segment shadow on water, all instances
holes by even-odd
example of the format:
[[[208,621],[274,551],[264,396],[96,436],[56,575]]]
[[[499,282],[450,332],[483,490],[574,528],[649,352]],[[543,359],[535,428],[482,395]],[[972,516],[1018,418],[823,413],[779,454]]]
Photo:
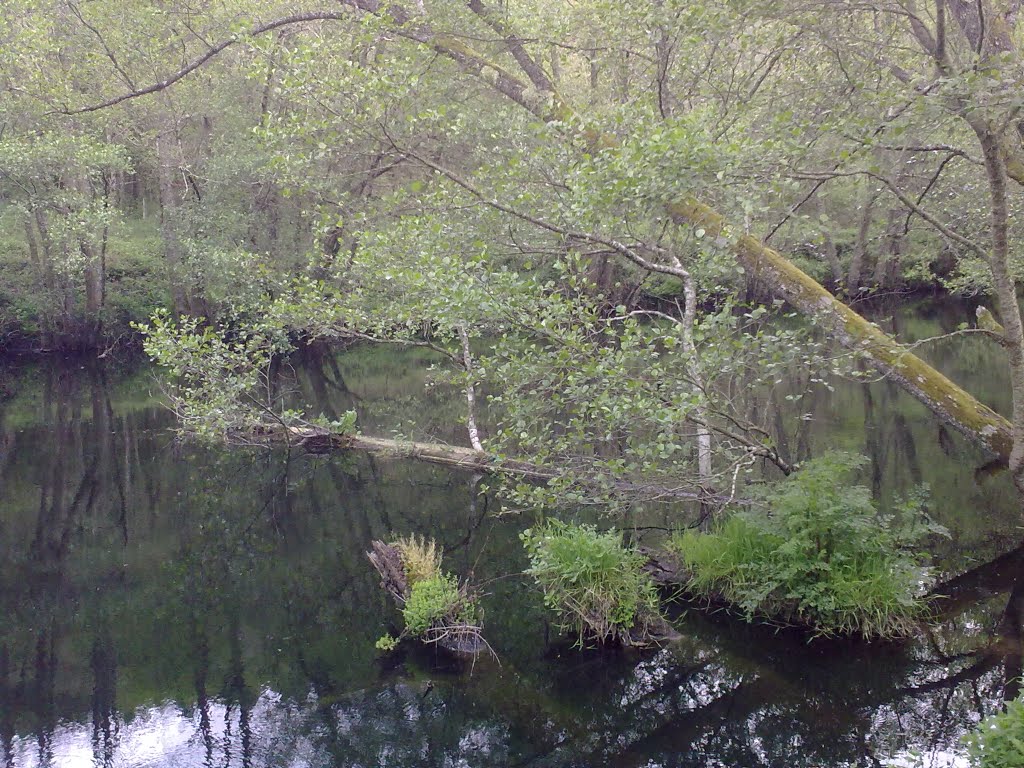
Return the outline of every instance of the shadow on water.
[[[850,766],[911,765],[963,765],[959,738],[1020,687],[1024,601],[1024,548],[1005,553],[1017,532],[1015,504],[1000,476],[975,481],[978,456],[885,383],[840,385],[798,405],[813,416],[779,432],[794,457],[836,446],[869,452],[873,460],[867,479],[884,499],[923,481],[932,484],[934,511],[954,535],[943,551],[935,620],[921,636],[900,644],[818,642],[691,611],[674,617],[683,639],[651,654],[571,652],[547,643],[543,605],[518,573],[525,567],[518,534],[528,522],[517,515],[493,516],[498,505],[477,493],[480,478],[422,465],[351,455],[315,459],[265,451],[227,451],[175,442],[170,415],[153,400],[150,373],[48,363],[6,369],[0,390],[0,758],[5,766],[641,766]],[[480,659],[472,669],[425,648],[403,648],[394,656],[379,657],[373,641],[399,621],[364,554],[368,541],[394,533],[432,534],[444,545],[446,568],[485,584],[486,631],[502,662]],[[431,360],[417,354],[361,350],[338,357],[320,350],[294,369],[296,395],[332,416],[358,405],[364,430],[458,438],[457,407],[439,387],[421,395]],[[904,318],[904,333],[928,335],[934,324]],[[960,355],[940,351],[938,364],[957,367]],[[785,416],[788,403],[767,404]]]

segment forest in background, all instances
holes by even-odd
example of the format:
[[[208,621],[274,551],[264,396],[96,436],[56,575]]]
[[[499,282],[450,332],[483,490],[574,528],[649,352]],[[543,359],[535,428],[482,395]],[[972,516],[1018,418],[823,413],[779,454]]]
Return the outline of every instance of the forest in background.
[[[564,254],[579,253],[577,268],[611,304],[682,296],[679,280],[645,273],[561,232],[529,232],[529,223],[492,209],[469,220],[463,200],[450,200],[433,162],[524,212],[550,211],[555,224],[653,240],[651,203],[695,192],[724,209],[733,225],[774,246],[821,283],[848,300],[895,290],[934,288],[965,293],[991,293],[991,276],[973,243],[987,238],[989,207],[984,161],[965,110],[996,111],[1017,153],[1015,50],[999,51],[999,21],[1012,45],[1016,8],[995,3],[983,38],[970,24],[968,3],[951,3],[945,44],[953,69],[936,71],[934,56],[915,39],[920,24],[934,41],[937,18],[932,4],[824,2],[636,3],[413,3],[397,15],[390,4],[328,1],[305,12],[274,2],[65,2],[5,3],[0,94],[0,261],[0,336],[8,349],[104,348],[161,307],[218,321],[232,316],[243,299],[276,295],[297,278],[343,279],[348,264],[388,253],[371,238],[410,226],[409,218],[444,220],[443,247],[465,259],[486,250],[488,259],[521,273],[545,275]],[[526,59],[524,100],[544,100],[543,84],[587,123],[624,144],[616,163],[591,167],[553,134],[563,133],[502,93],[502,73]],[[722,265],[701,287],[704,293],[744,291],[760,297],[754,278]],[[482,61],[465,62],[418,38],[429,21],[431,34],[479,47]],[[994,48],[982,68],[972,48]]]

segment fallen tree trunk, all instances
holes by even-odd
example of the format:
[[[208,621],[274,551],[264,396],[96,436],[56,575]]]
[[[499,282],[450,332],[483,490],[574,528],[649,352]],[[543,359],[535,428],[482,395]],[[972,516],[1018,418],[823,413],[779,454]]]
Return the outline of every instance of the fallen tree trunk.
[[[346,433],[337,433],[321,427],[286,427],[276,424],[262,425],[256,434],[247,434],[240,441],[247,444],[286,445],[314,454],[322,454],[345,451],[363,451],[374,455],[400,459],[412,459],[473,472],[498,475],[510,475],[539,480],[548,480],[558,477],[559,473],[526,461],[503,457],[465,447],[442,444],[399,440]],[[687,491],[679,488],[619,481],[613,486],[622,493],[644,494],[656,499],[684,500],[724,504],[747,504],[750,499],[703,491]]]
[[[380,438],[348,433],[336,433],[329,430],[315,427],[284,427],[272,425],[262,429],[255,439],[268,443],[281,443],[300,448],[310,453],[328,453],[337,451],[354,450],[401,459],[413,459],[474,472],[511,474],[538,479],[551,479],[557,474],[526,462],[502,458],[470,448],[443,444]]]

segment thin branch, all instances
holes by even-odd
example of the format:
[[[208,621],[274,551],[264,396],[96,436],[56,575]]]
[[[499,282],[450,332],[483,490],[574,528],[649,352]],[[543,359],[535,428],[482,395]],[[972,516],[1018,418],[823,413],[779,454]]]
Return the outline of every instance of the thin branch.
[[[618,241],[593,234],[565,228],[513,208],[488,195],[453,171],[422,156],[409,149],[400,148],[390,137],[395,150],[430,168],[465,190],[481,202],[494,209],[515,217],[547,231],[569,238],[603,245],[648,271],[671,275],[685,280],[689,273],[681,267],[658,264],[650,261],[642,256],[634,249]]]
[[[124,70],[113,51],[110,49],[100,31],[86,20],[81,11],[75,3],[68,1],[67,5],[80,22],[96,36],[103,48],[108,58],[127,85],[133,90],[137,88],[135,83],[128,73]]]
[[[525,49],[524,40],[514,33],[497,15],[493,10],[484,5],[483,0],[469,0],[467,6],[475,14],[482,19],[484,23],[502,37],[506,47],[537,90],[548,93],[554,93],[554,86],[549,76]]]
[[[288,16],[254,27],[247,32],[234,35],[209,48],[205,53],[193,60],[165,79],[144,88],[135,88],[131,91],[99,103],[75,109],[66,108],[60,111],[68,116],[92,112],[111,107],[126,101],[162,91],[186,77],[232,45],[281,27],[318,20],[340,20],[346,18],[348,14],[341,12],[310,12]]]

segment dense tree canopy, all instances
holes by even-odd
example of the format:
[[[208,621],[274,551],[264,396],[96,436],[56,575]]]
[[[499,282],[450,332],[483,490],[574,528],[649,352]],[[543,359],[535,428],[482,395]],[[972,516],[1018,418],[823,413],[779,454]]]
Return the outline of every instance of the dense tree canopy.
[[[1,332],[14,345],[106,347],[156,310],[164,311],[147,331],[148,349],[179,376],[178,411],[199,432],[237,434],[258,425],[300,424],[311,416],[285,411],[270,370],[282,353],[312,339],[365,339],[432,346],[467,393],[469,445],[490,453],[528,459],[554,475],[545,489],[518,488],[528,501],[662,499],[686,489],[706,501],[733,496],[740,473],[766,463],[788,473],[799,458],[781,451],[766,419],[766,404],[802,396],[780,388],[781,372],[800,365],[811,388],[855,363],[835,357],[835,342],[850,348],[1024,478],[1024,328],[1016,299],[1019,184],[1024,183],[1017,4],[1005,0],[860,3],[840,0],[581,2],[319,0],[301,8],[268,0],[33,2],[10,0],[0,21],[0,186]],[[992,295],[1003,330],[967,329],[1005,348],[1015,388],[1009,422],[986,408],[843,304],[898,289],[927,288]],[[799,324],[784,317],[795,309],[813,321]]]

